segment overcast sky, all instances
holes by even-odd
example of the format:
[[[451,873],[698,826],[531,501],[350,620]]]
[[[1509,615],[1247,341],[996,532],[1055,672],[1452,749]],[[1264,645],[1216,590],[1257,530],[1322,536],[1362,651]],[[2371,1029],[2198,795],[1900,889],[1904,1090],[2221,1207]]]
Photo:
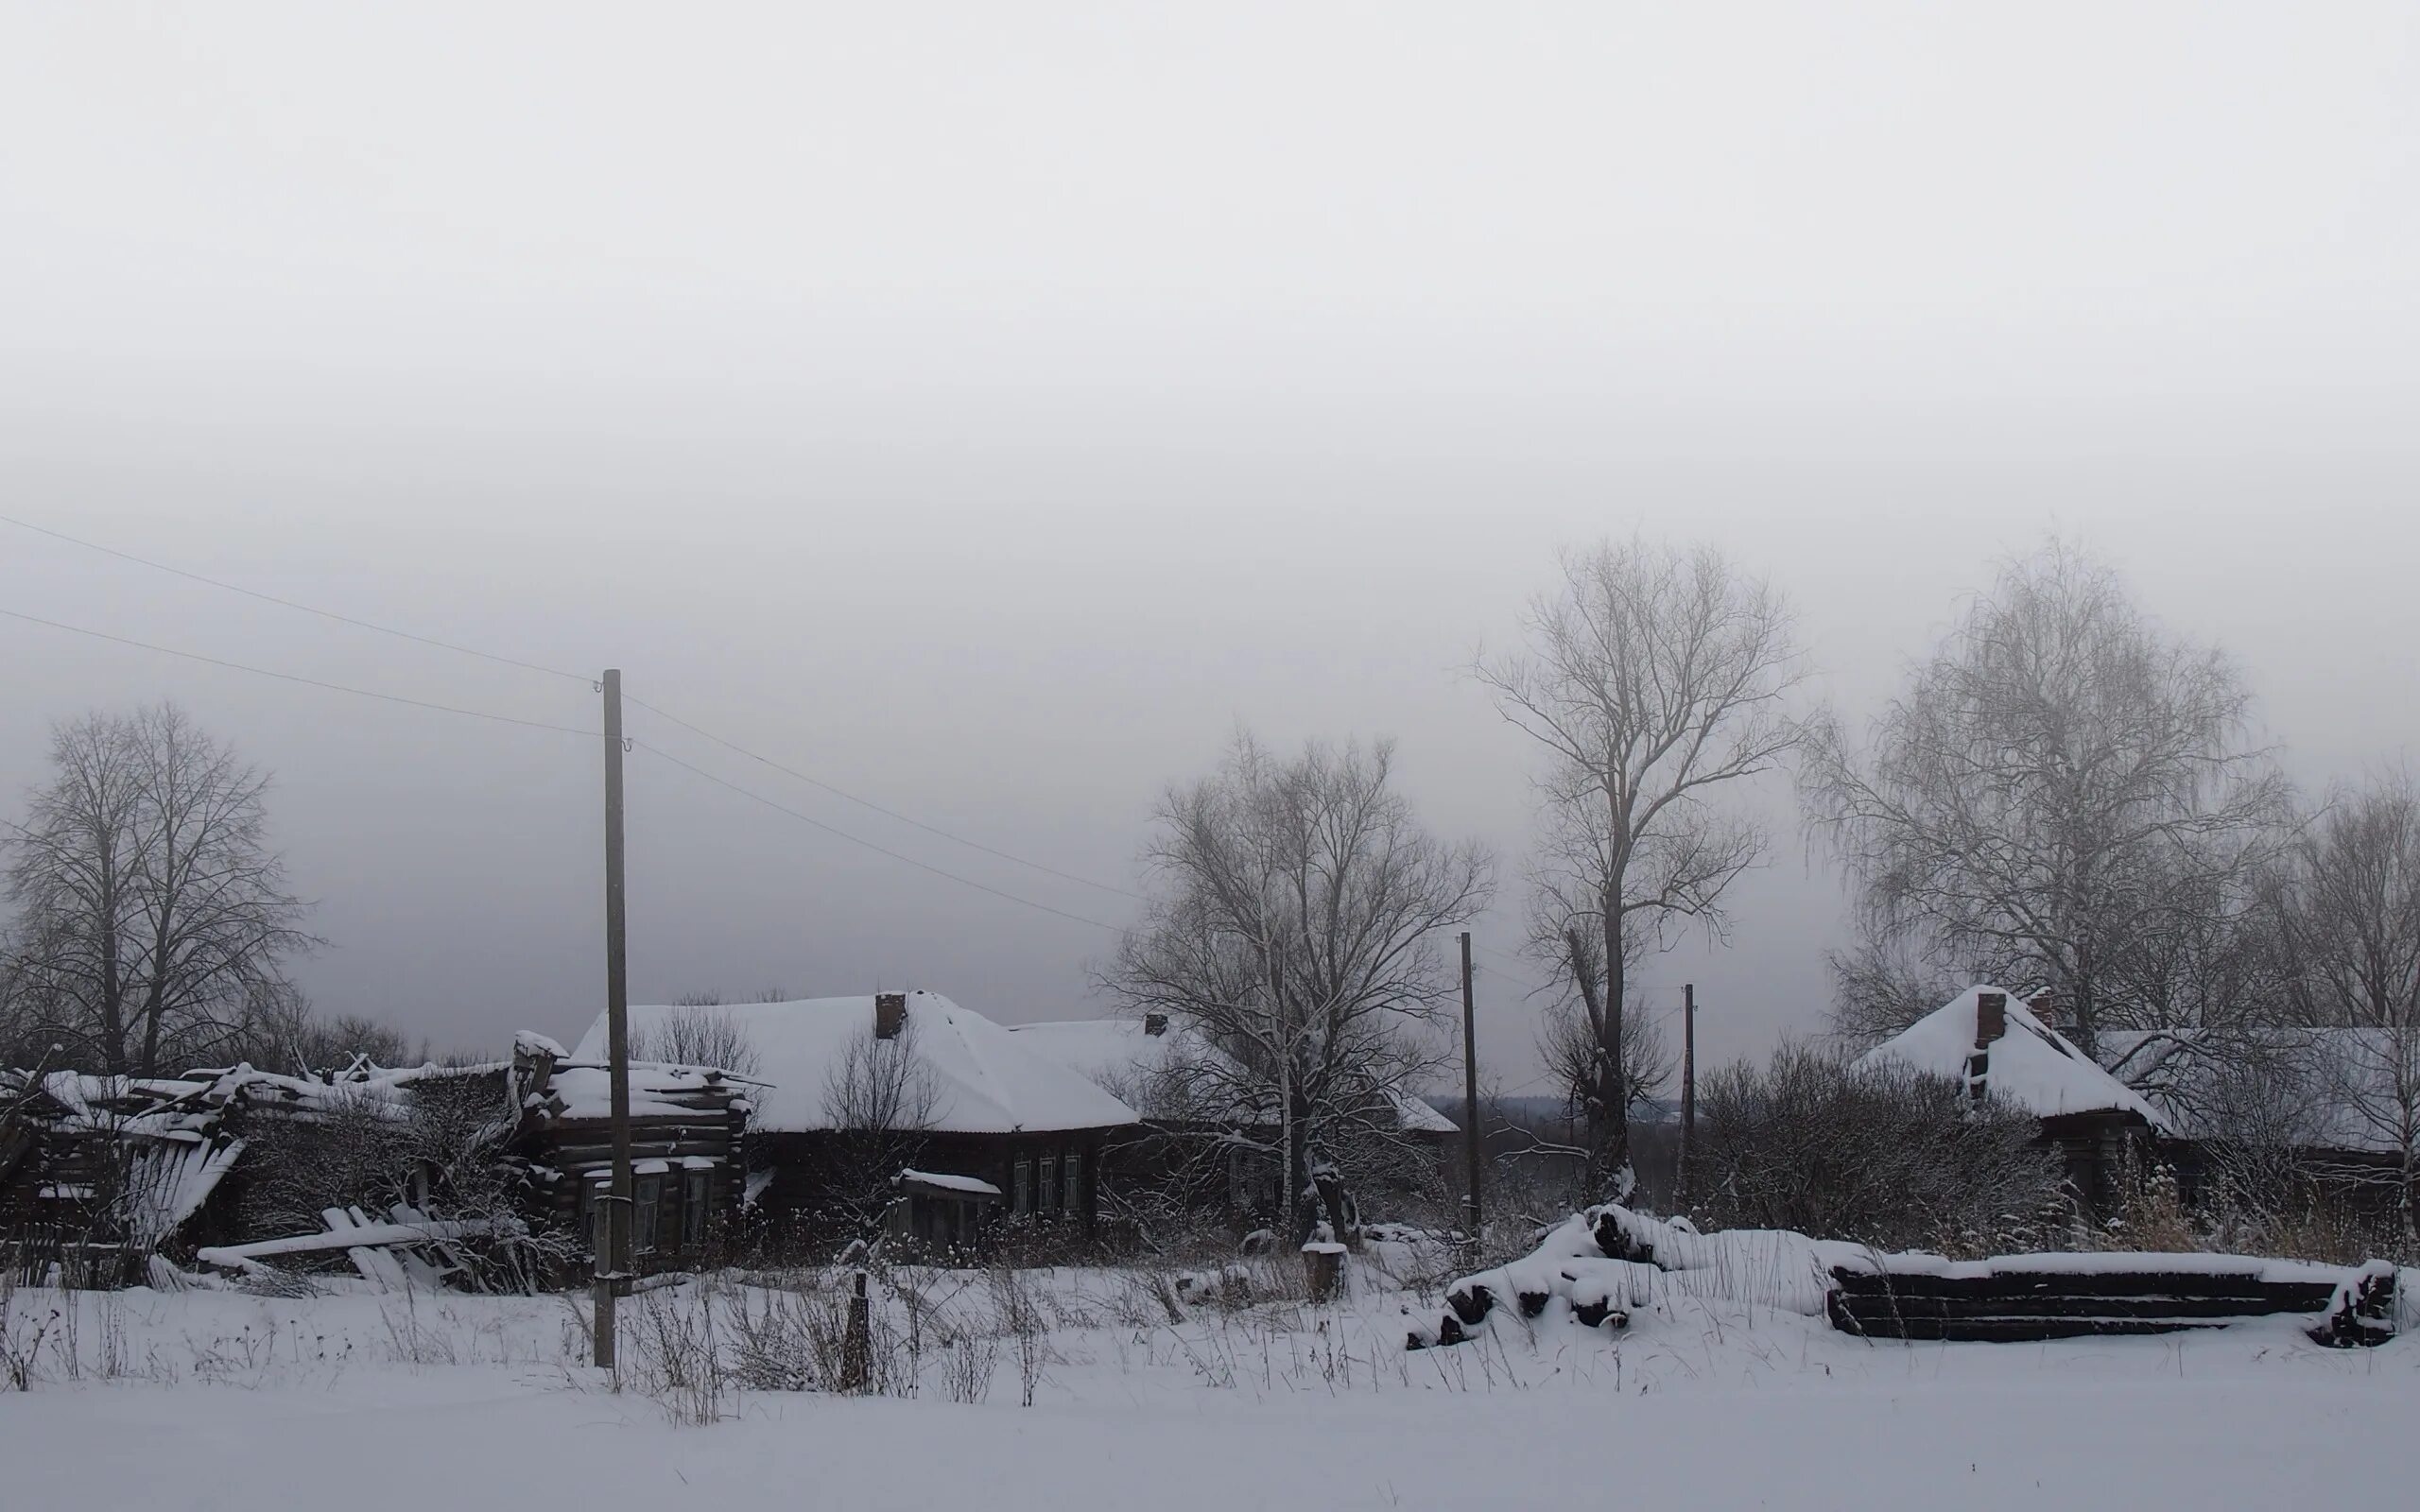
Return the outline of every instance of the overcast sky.
[[[2117,560],[2165,624],[2238,654],[2292,772],[2311,786],[2419,744],[2420,12],[2410,5],[2102,5],[654,7],[9,7],[0,14],[0,511],[257,589],[557,667],[624,667],[631,695],[852,793],[1059,869],[1128,886],[1154,792],[1210,766],[1229,734],[1397,736],[1405,785],[1438,830],[1486,838],[1515,875],[1530,824],[1530,752],[1454,667],[1506,638],[1560,545],[1634,530],[1719,542],[1793,596],[1827,697],[1869,713],[2004,555],[2064,531]],[[0,802],[18,813],[56,718],[169,696],[278,774],[275,828],[330,947],[301,972],[322,1009],[390,1016],[449,1046],[495,1046],[520,1025],[573,1036],[602,1004],[598,743],[315,691],[0,620]],[[976,891],[836,838],[640,751],[630,759],[632,992],[930,987],[1005,1021],[1080,1016],[1109,931]],[[392,695],[593,729],[589,688],[354,631],[0,525],[0,608]],[[1782,839],[1772,866],[1740,887],[1729,948],[1691,942],[1652,967],[1659,1006],[1695,979],[1715,1061],[1818,1025],[1841,898],[1778,787],[1756,796]],[[862,839],[1104,926],[1133,905],[914,831],[632,712],[633,735]],[[1483,1057],[1513,1086],[1535,1072],[1519,987],[1483,978]],[[1517,887],[1480,937],[1513,946]]]

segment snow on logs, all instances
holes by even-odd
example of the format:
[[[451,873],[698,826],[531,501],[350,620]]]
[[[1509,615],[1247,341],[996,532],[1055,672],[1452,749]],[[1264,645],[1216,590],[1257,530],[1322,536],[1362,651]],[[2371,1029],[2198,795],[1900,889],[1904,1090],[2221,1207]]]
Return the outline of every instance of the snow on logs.
[[[1409,1349],[1461,1343],[1503,1307],[1532,1324],[1563,1320],[1605,1332],[1626,1328],[1632,1313],[1671,1296],[1733,1299],[1821,1316],[1825,1290],[1821,1263],[1845,1255],[1851,1246],[1827,1246],[1793,1234],[1752,1230],[1702,1236],[1684,1220],[1657,1220],[1613,1204],[1579,1213],[1545,1235],[1538,1248],[1524,1259],[1456,1280],[1446,1291],[1446,1310],[1435,1323],[1415,1328],[1407,1336]]]
[[[1835,1266],[1827,1314],[1838,1330],[1869,1337],[1932,1341],[2033,1342],[2071,1337],[2164,1333],[2221,1327],[2249,1318],[2285,1314],[2308,1316],[2307,1332],[2317,1342],[2340,1348],[2384,1343],[2396,1333],[2396,1270],[2381,1261],[2352,1268],[2243,1256],[2107,1252],[2034,1254],[1957,1263],[1925,1254],[1868,1255]]]
[[[1588,1210],[1545,1234],[1535,1251],[1518,1261],[1463,1278],[1447,1288],[1443,1315],[1407,1334],[1410,1349],[1461,1343],[1495,1319],[1533,1327],[1563,1320],[1599,1330],[1622,1330],[1636,1311],[1684,1297],[1823,1317],[1842,1332],[1871,1338],[2020,1342],[2069,1337],[2168,1332],[2278,1314],[2301,1317],[2314,1341],[2334,1346],[2373,1345],[2420,1328],[2420,1273],[2376,1261],[2354,1267],[2207,1254],[2050,1253],[1957,1263],[1928,1254],[1882,1254],[1859,1246],[1772,1230],[1731,1230],[1701,1235],[1684,1220],[1659,1220],[1608,1204]]]

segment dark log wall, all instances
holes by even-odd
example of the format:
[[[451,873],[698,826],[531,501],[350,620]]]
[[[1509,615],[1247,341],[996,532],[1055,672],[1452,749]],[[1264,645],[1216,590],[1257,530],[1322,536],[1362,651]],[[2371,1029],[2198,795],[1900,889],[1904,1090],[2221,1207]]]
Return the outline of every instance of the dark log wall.
[[[2241,1271],[2217,1274],[2156,1270],[2031,1271],[2013,1266],[1985,1275],[1950,1277],[1912,1270],[1836,1268],[1826,1312],[1836,1329],[1871,1337],[1915,1340],[2027,1342],[2072,1337],[2169,1332],[2218,1327],[2253,1316],[2308,1314],[2316,1331],[2330,1329],[2330,1309],[2340,1294],[2338,1280],[2265,1280],[2256,1261]],[[2363,1316],[2392,1319],[2392,1278],[2362,1293]]]
[[[1000,1189],[1000,1202],[984,1205],[983,1221],[988,1225],[1015,1215],[1074,1225],[1086,1236],[1096,1233],[1104,1130],[1029,1134],[934,1133],[924,1137],[913,1160],[916,1170],[977,1178]],[[827,1204],[838,1179],[835,1152],[839,1138],[830,1133],[758,1133],[748,1137],[746,1164],[770,1177],[757,1200],[754,1217],[772,1228],[811,1222]],[[1033,1190],[1045,1160],[1058,1173],[1058,1200],[1044,1208]],[[1065,1205],[1064,1161],[1072,1155],[1080,1161],[1074,1204]],[[1027,1209],[1016,1211],[1019,1162],[1031,1162]]]

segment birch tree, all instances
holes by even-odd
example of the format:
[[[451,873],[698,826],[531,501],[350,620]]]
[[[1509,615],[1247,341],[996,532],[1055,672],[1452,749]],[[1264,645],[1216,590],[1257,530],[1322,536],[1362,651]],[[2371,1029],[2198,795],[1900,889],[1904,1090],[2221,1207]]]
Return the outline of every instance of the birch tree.
[[[1203,1080],[1188,1093],[1197,1106],[1235,1110],[1235,1141],[1250,1143],[1249,1127],[1274,1128],[1277,1147],[1257,1150],[1281,1163],[1290,1224],[1299,1239],[1311,1233],[1322,1207],[1339,1238],[1351,1242],[1352,1201],[1340,1154],[1361,1139],[1392,1132],[1398,1098],[1416,1094],[1434,1057],[1423,1033],[1458,992],[1459,978],[1443,949],[1447,932],[1473,919],[1490,897],[1491,860],[1477,844],[1447,844],[1426,831],[1392,781],[1392,745],[1307,746],[1298,757],[1281,760],[1244,735],[1214,775],[1164,795],[1147,856],[1153,890],[1143,922],[1124,936],[1103,984],[1133,1014],[1166,1013],[1223,1054],[1179,1071]]]
[[[290,994],[283,959],[317,944],[301,927],[304,905],[287,891],[283,861],[267,844],[265,799],[270,778],[201,730],[177,706],[164,703],[126,715],[94,713],[54,730],[51,781],[32,794],[27,819],[6,831],[7,893],[16,911],[7,949],[17,1008],[63,1047],[69,1063],[112,1074],[151,1075],[210,1061],[233,1045],[248,1018],[261,1004]]]
[[[1596,1049],[1593,1093],[1586,1099],[1590,1179],[1625,1190],[1629,1179],[1629,985],[1643,944],[1668,945],[1693,923],[1719,934],[1727,926],[1723,902],[1733,883],[1764,856],[1768,837],[1755,822],[1722,807],[1725,792],[1772,768],[1800,739],[1786,705],[1802,674],[1793,624],[1781,595],[1708,547],[1683,549],[1634,539],[1564,555],[1560,590],[1533,600],[1525,618],[1526,649],[1473,665],[1504,717],[1537,742],[1547,759],[1537,781],[1544,807],[1533,950],[1575,998]]]
[[[2186,963],[2190,936],[2224,921],[2281,844],[2289,792],[2262,751],[2248,743],[2250,696],[2235,666],[2220,651],[2164,634],[2141,613],[2112,569],[2070,546],[2056,542],[2007,568],[1874,723],[1860,749],[1834,718],[1814,725],[1805,774],[1810,818],[1837,845],[1856,885],[1867,938],[2052,990],[2070,1034],[2090,1054],[2104,1022],[2149,1028],[2175,999],[2173,987],[2146,994],[2142,981]]]

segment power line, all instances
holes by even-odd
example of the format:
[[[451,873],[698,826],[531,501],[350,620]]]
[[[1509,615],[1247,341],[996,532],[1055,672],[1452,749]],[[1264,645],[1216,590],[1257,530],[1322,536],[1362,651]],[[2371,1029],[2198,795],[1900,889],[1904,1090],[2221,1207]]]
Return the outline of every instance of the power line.
[[[1500,967],[1495,970],[1495,974],[1534,993],[1548,992],[1549,988],[1531,981],[1512,971]],[[1503,954],[1474,943],[1474,953],[1501,962],[1512,963],[1514,958]]]
[[[645,741],[632,741],[633,746],[733,792],[840,839],[929,873],[1028,908],[1112,933],[1122,933],[1121,927],[1063,910],[947,870],[887,848],[833,826],[686,761]]]
[[[342,694],[511,725],[599,738],[602,731],[424,700],[256,666],[51,620],[0,607],[1,616],[119,644],[261,677]]]
[[[493,662],[590,684],[596,681],[594,675],[571,672],[357,618],[347,614],[258,591],[77,537],[12,516],[0,513],[0,522],[68,543],[206,585],[354,627]]]
[[[595,686],[594,675],[568,671],[389,626],[246,587],[76,536],[7,514],[0,514],[1,523],[185,579],[338,623],[458,654]],[[626,696],[626,701],[738,755],[917,830],[1049,876],[1135,901],[1148,901],[1142,894],[1056,868],[925,822],[760,754],[635,696]]]
[[[1053,877],[1135,901],[1148,902],[1146,896],[1127,888],[1097,881],[1045,865],[925,822],[760,754],[632,696],[626,696],[626,701],[738,755],[910,827],[981,852]]]

